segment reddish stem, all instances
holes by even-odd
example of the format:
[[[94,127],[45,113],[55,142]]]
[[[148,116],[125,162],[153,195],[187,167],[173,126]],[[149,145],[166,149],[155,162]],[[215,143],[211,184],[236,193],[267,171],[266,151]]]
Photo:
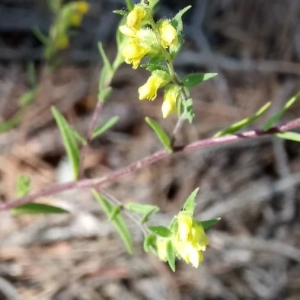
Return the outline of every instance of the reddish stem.
[[[150,165],[172,154],[165,150],[162,150],[118,170],[114,171],[103,177],[94,179],[83,179],[62,184],[56,185],[33,194],[17,199],[15,199],[7,203],[0,205],[0,211],[11,209],[20,205],[32,202],[38,198],[53,195],[67,190],[76,189],[98,188],[102,186],[106,183],[112,182],[124,176],[135,172],[140,169]],[[184,152],[216,145],[233,143],[234,142],[245,139],[250,139],[287,131],[300,127],[300,118],[299,118],[279,127],[274,127],[267,131],[258,130],[254,131],[250,131],[240,134],[232,135],[216,138],[210,138],[194,142],[187,145],[174,147],[174,152]]]

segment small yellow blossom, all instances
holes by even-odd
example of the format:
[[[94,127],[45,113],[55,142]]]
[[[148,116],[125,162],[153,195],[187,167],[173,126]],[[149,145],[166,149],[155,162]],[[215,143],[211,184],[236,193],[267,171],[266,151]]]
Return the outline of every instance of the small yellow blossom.
[[[177,112],[176,111],[176,102],[180,91],[180,87],[176,85],[170,85],[165,88],[164,96],[164,100],[162,106],[162,110],[163,118],[165,118],[171,113]]]
[[[76,14],[73,14],[71,15],[69,20],[70,24],[71,25],[76,27],[80,25],[82,22],[83,16],[80,14],[74,13]]]
[[[69,37],[67,35],[63,34],[61,35],[59,35],[55,41],[55,48],[59,50],[61,50],[69,47]]]
[[[209,240],[206,235],[203,228],[189,215],[185,213],[180,213],[178,216],[178,230],[176,235],[174,239],[174,245],[179,257],[180,257],[188,263],[191,263],[194,267],[198,267],[203,260],[203,256],[202,251],[205,251],[208,244]]]
[[[74,6],[76,11],[81,14],[86,14],[89,9],[89,4],[85,1],[76,1],[78,2],[74,2]]]
[[[157,94],[157,90],[165,85],[169,82],[169,77],[167,73],[163,71],[156,71],[152,73],[152,74],[148,79],[146,83],[138,89],[139,97],[140,100],[146,100],[144,99],[153,100],[156,98]]]
[[[167,48],[171,46],[176,46],[178,43],[178,38],[176,30],[171,24],[169,20],[165,20],[160,24],[159,29],[159,31],[161,39],[162,45],[165,48]]]
[[[168,256],[167,249],[168,244],[169,240],[160,238],[158,238],[156,242],[157,255],[159,259],[163,261],[167,261]]]
[[[142,21],[145,17],[147,13],[146,12],[145,8],[144,8],[140,6],[135,6],[135,7],[132,11],[131,10],[127,16],[126,23],[127,27],[136,30],[140,29]]]
[[[132,64],[134,69],[136,69],[140,63],[140,62],[142,59],[147,53],[147,49],[141,46],[133,39],[132,40],[132,41],[126,45],[122,51],[122,54],[127,64]]]

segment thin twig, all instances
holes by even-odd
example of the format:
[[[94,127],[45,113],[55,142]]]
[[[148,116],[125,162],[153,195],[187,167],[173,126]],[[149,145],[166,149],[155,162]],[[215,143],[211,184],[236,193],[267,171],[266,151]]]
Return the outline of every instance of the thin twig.
[[[22,198],[15,199],[7,203],[0,205],[0,211],[11,209],[20,205],[32,202],[38,198],[53,195],[67,190],[76,189],[98,188],[104,185],[104,184],[112,182],[126,175],[131,174],[164,158],[172,154],[166,150],[161,150],[153,154],[120,169],[112,172],[107,175],[100,178],[90,179],[83,179],[53,186]],[[274,127],[267,131],[258,130],[254,131],[250,131],[240,134],[226,136],[215,138],[215,137],[197,141],[183,146],[174,147],[174,153],[179,152],[185,152],[217,145],[228,144],[247,139],[251,139],[291,130],[300,127],[300,117],[282,126]]]

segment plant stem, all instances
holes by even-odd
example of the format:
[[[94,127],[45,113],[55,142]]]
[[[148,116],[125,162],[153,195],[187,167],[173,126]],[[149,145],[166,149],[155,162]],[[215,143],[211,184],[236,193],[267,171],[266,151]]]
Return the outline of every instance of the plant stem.
[[[164,158],[172,154],[166,150],[161,150],[153,154],[120,169],[112,172],[102,177],[93,179],[83,179],[53,186],[42,190],[36,193],[25,196],[0,205],[0,211],[8,210],[17,206],[32,202],[41,197],[45,197],[69,190],[74,189],[79,189],[98,188],[107,183],[115,181],[123,176],[131,174]],[[205,148],[217,145],[228,144],[247,139],[251,139],[271,135],[276,133],[285,132],[300,127],[300,117],[284,125],[272,128],[267,131],[258,130],[254,131],[250,131],[243,133],[215,138],[215,137],[197,141],[186,145],[174,147],[174,153],[193,151],[197,149]]]

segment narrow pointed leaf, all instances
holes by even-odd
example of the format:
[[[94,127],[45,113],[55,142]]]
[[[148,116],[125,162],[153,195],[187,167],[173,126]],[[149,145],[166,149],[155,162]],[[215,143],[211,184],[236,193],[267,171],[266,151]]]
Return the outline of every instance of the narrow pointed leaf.
[[[125,0],[126,6],[129,11],[131,11],[134,7],[134,5],[133,1],[129,0]]]
[[[59,111],[54,107],[53,108],[52,106],[51,111],[60,131],[63,141],[68,157],[70,160],[72,166],[73,172],[75,178],[78,178],[79,172],[80,159],[80,155],[75,135],[74,134],[73,130]]]
[[[199,190],[199,188],[196,188],[190,195],[185,202],[183,206],[182,211],[183,211],[191,215],[193,215],[195,207],[195,198]]]
[[[24,107],[32,103],[35,99],[40,89],[38,88],[34,88],[24,94],[22,96],[18,101],[20,106],[23,107]]]
[[[183,84],[187,87],[190,88],[195,86],[202,82],[206,81],[213,78],[219,74],[215,73],[193,73],[195,74],[190,74],[186,76],[183,80]]]
[[[170,152],[172,152],[171,141],[169,137],[166,133],[160,126],[157,122],[152,119],[148,117],[145,118],[145,119],[147,123],[153,130],[156,134],[163,146]]]
[[[32,29],[32,31],[36,38],[45,46],[47,46],[49,43],[49,38],[41,32],[41,30],[37,27],[36,27]]]
[[[201,226],[202,226],[204,230],[207,229],[215,224],[221,220],[221,218],[215,218],[217,219],[213,219],[204,221],[198,221],[197,219],[197,223]]]
[[[128,253],[132,253],[132,238],[126,223],[122,215],[118,214],[111,222],[112,222],[120,236],[123,241]],[[104,212],[108,218],[109,219],[112,213],[116,206],[111,203],[100,195],[97,191],[93,190],[93,194],[96,199],[102,208]]]
[[[176,266],[175,268],[176,253],[173,243],[170,241],[168,241],[167,244],[167,260],[170,267],[173,272],[175,272]]]
[[[11,211],[12,213],[16,215],[23,214],[58,214],[69,213],[68,211],[59,207],[54,206],[40,203],[29,203],[13,208]]]
[[[262,107],[254,114],[253,115],[238,122],[233,124],[225,129],[220,131],[214,135],[216,136],[214,137],[219,137],[230,134],[233,134],[245,127],[249,125],[264,114],[269,108],[271,104],[271,102],[268,102]]]
[[[268,130],[275,125],[278,120],[279,120],[286,110],[288,110],[300,97],[300,92],[294,96],[286,103],[282,109],[281,109],[274,115],[269,119],[267,121],[264,125],[263,130],[266,131]]]
[[[281,133],[277,133],[276,136],[280,138],[292,141],[299,142],[300,142],[300,134],[295,132],[283,132]]]
[[[109,220],[115,220],[115,218],[119,215],[122,210],[122,206],[115,206],[112,211],[109,217]]]
[[[99,136],[104,133],[112,127],[118,122],[119,118],[118,116],[115,116],[111,118],[106,122],[95,129],[93,133],[93,138],[95,138]]]
[[[126,209],[136,213],[140,213],[143,214],[141,221],[142,224],[148,221],[152,214],[153,214],[159,211],[159,208],[156,206],[143,204],[137,203],[127,203],[126,205]]]

